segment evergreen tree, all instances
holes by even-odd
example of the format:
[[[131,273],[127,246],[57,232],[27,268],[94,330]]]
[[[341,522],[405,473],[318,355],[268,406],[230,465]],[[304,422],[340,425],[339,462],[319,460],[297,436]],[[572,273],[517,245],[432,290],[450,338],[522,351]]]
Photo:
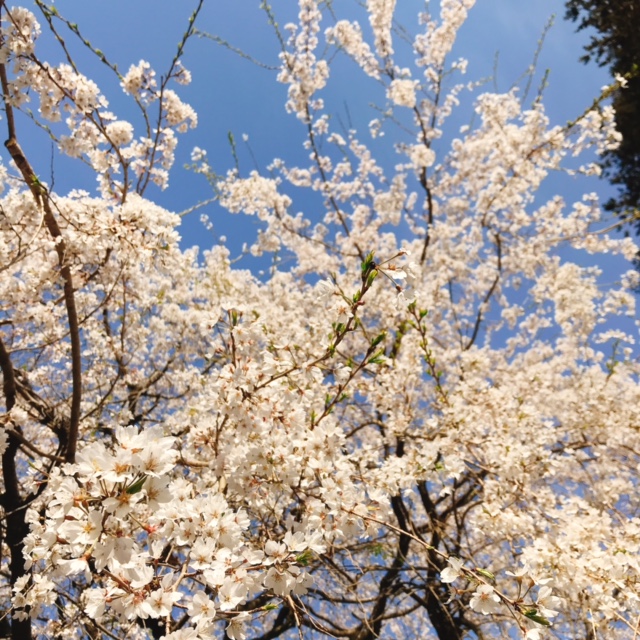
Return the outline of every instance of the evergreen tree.
[[[640,127],[638,123],[640,116],[640,78],[637,73],[640,60],[640,3],[633,0],[568,0],[566,18],[579,22],[579,30],[591,27],[597,31],[585,49],[586,53],[580,60],[587,63],[593,60],[601,66],[609,66],[613,74],[629,77],[627,86],[615,92],[613,102],[616,113],[616,129],[624,136],[619,148],[606,152],[602,164],[605,176],[615,185],[619,186],[619,193],[605,205],[608,210],[616,211],[625,219],[635,221],[636,229],[640,234]]]

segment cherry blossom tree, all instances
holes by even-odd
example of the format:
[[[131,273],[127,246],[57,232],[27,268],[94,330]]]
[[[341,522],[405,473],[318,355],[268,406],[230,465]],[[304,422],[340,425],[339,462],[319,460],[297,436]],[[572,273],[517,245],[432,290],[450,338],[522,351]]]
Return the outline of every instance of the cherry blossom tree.
[[[197,5],[170,67],[160,76],[144,61],[122,73],[86,41],[86,50],[110,67],[141,116],[141,131],[109,110],[107,98],[70,55],[64,64],[52,65],[40,57],[37,39],[43,29],[67,53],[66,36],[81,36],[82,29],[39,0],[32,9],[2,5],[0,63],[6,137],[0,206],[0,367],[3,378],[0,603],[2,636],[23,640],[34,638],[316,638],[633,638],[640,628],[640,530],[637,471],[640,460],[640,397],[632,289],[639,283],[634,269],[603,281],[599,268],[586,266],[589,254],[636,255],[633,240],[611,238],[595,194],[567,203],[560,194],[540,200],[540,185],[551,172],[589,175],[598,170],[593,158],[618,144],[611,109],[600,99],[567,125],[552,125],[540,97],[527,107],[517,92],[489,93],[463,80],[467,62],[451,59],[455,38],[474,0],[441,0],[436,12],[419,16],[411,32],[394,30],[394,0],[368,0],[358,23],[341,18],[338,3],[300,0],[298,21],[280,30],[271,7],[262,4],[282,44],[278,80],[289,88],[286,105],[309,161],[299,166],[277,157],[263,172],[217,174],[201,148],[193,152],[194,167],[214,183],[218,200],[230,213],[257,216],[262,227],[249,249],[254,255],[283,254],[291,259],[261,279],[235,265],[223,244],[202,252],[180,249],[179,217],[152,202],[152,185],[166,187],[178,134],[198,122],[194,110],[179,98],[179,85],[191,80],[181,61],[203,3]],[[322,99],[334,54],[346,56],[383,91],[381,115],[366,131],[337,130]],[[96,172],[97,192],[56,193],[38,178],[39,168],[21,147],[29,126],[44,125],[59,151]],[[475,118],[460,134],[446,128],[463,92],[472,95]],[[410,32],[412,67],[400,66],[394,58]],[[384,140],[397,155],[392,170],[374,156]],[[312,213],[295,212],[300,192],[319,204]],[[31,102],[31,120],[16,117]]]

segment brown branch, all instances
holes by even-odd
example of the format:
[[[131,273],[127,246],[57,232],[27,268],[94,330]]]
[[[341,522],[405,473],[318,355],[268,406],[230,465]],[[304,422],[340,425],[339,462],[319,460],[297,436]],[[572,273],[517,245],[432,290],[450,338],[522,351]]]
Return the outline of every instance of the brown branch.
[[[16,461],[19,445],[19,441],[13,430],[7,430],[8,444],[2,455],[2,476],[4,484],[4,491],[0,496],[0,503],[5,512],[6,523],[4,540],[0,539],[0,544],[5,541],[10,550],[10,583],[13,587],[27,572],[24,555],[24,541],[29,530],[25,517],[25,506],[29,503],[24,501],[20,493]],[[3,374],[5,400],[7,411],[12,409],[16,401],[16,382],[12,363],[3,342],[0,337],[0,368]],[[32,636],[31,620],[29,616],[25,620],[12,619],[11,629],[12,639],[31,640]]]
[[[162,79],[158,98],[158,118],[154,136],[149,135],[153,140],[149,162],[149,168],[138,180],[136,190],[141,196],[148,186],[151,176],[151,170],[156,162],[156,156],[163,128],[162,125],[164,106],[164,94],[168,81],[172,78],[173,72],[184,52],[184,49],[189,38],[195,34],[195,24],[197,17],[203,6],[204,0],[199,0],[199,2],[189,19],[189,24],[187,29],[178,45],[178,49],[172,61],[166,76]]]
[[[425,240],[420,260],[420,264],[425,264],[427,253],[431,238],[430,233],[434,218],[433,215],[433,201],[431,187],[429,186],[427,169],[425,166],[420,173],[419,181],[426,194],[428,209],[427,224],[425,232]],[[434,97],[433,108],[433,112],[431,116],[430,129],[433,130],[436,123],[436,115],[442,88],[442,74],[438,79],[436,92]],[[427,148],[430,148],[430,143],[428,139],[427,132],[418,107],[414,107],[416,119],[420,126],[422,141]]]
[[[492,284],[484,298],[479,308],[476,319],[472,335],[464,349],[466,351],[475,343],[483,318],[482,309],[489,301],[491,299],[500,279],[502,270],[502,251],[500,235],[496,234],[495,238],[497,254],[497,274]]]
[[[76,446],[78,437],[82,388],[81,353],[80,332],[71,271],[66,254],[66,244],[51,208],[47,191],[37,178],[33,169],[28,161],[17,140],[14,115],[9,96],[9,89],[5,65],[0,63],[0,79],[4,100],[8,131],[8,137],[5,144],[24,180],[30,190],[39,209],[43,211],[45,223],[50,234],[54,240],[61,274],[64,282],[64,294],[70,333],[72,378],[72,389],[71,410],[67,444],[65,454],[66,461],[71,463],[75,461]]]
[[[5,509],[20,507],[21,501],[15,458],[18,448],[18,440],[9,432],[9,443],[2,457],[2,473],[5,491],[2,496],[2,503]],[[17,389],[13,366],[3,341],[0,337],[0,366],[3,376],[3,388],[7,413],[16,405]]]

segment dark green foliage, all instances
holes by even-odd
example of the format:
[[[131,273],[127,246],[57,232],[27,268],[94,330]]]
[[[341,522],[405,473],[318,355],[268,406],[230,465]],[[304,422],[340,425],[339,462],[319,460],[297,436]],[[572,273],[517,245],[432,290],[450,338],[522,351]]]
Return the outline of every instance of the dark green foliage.
[[[566,5],[566,17],[579,23],[579,30],[593,27],[597,32],[585,48],[586,53],[581,57],[581,61],[587,63],[593,60],[601,66],[608,66],[613,74],[618,74],[629,78],[627,87],[616,92],[613,97],[613,105],[616,111],[616,127],[624,138],[618,150],[608,152],[603,159],[604,174],[619,190],[618,194],[606,204],[606,209],[617,212],[623,219],[633,220],[637,231],[640,235],[640,218],[638,214],[640,207],[640,76],[638,72],[640,65],[640,0],[567,0]]]

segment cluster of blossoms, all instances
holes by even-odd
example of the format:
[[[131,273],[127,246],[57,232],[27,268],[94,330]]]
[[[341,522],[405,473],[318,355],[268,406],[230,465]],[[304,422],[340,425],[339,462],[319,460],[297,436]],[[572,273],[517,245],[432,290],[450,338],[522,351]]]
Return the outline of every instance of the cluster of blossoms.
[[[446,57],[451,53],[458,31],[467,19],[469,10],[475,5],[475,0],[442,0],[440,8],[440,20],[436,22],[426,13],[421,17],[425,25],[425,33],[418,34],[415,39],[414,49],[418,55],[416,62],[417,67],[424,67],[424,77],[427,82],[436,82],[440,74],[444,69]],[[466,61],[456,64],[452,67],[463,71],[466,66]]]
[[[160,618],[170,615],[174,607],[187,605],[197,632],[207,635],[217,614],[233,610],[264,587],[281,596],[305,594],[311,578],[303,569],[304,560],[325,551],[321,536],[287,530],[280,543],[269,539],[262,549],[253,545],[248,534],[250,520],[245,511],[231,509],[218,485],[199,492],[187,478],[171,477],[179,452],[174,448],[175,438],[163,436],[158,428],[118,427],[113,448],[99,441],[90,443],[79,452],[76,464],[64,466],[49,479],[50,496],[44,514],[34,509],[28,514],[31,530],[24,543],[28,569],[38,572],[33,580],[25,576],[14,586],[15,618],[40,617],[55,600],[55,580],[84,582],[88,588],[81,596],[87,615],[100,624],[114,615],[124,624],[137,619]]]
[[[201,253],[179,248],[178,218],[144,196],[149,180],[165,186],[178,132],[196,124],[196,114],[143,62],[132,66],[120,82],[141,110],[158,107],[158,127],[139,136],[132,125],[110,113],[98,87],[68,64],[52,68],[34,57],[39,26],[31,12],[15,8],[3,23],[0,62],[10,74],[5,106],[9,113],[37,93],[47,123],[65,114],[72,134],[57,139],[60,151],[87,159],[99,177],[100,198],[76,190],[64,197],[0,172],[5,188],[0,205],[0,364],[5,411],[0,416],[2,539],[1,592],[14,637],[104,637],[177,640],[290,635],[296,626],[321,635],[370,639],[377,637],[550,637],[634,637],[640,591],[640,526],[637,517],[640,403],[633,269],[612,286],[576,256],[609,254],[632,260],[637,249],[632,240],[611,238],[593,194],[571,204],[539,190],[548,175],[564,167],[574,154],[605,149],[616,142],[611,110],[593,111],[564,127],[552,126],[541,101],[526,109],[515,90],[476,96],[474,124],[452,139],[442,134],[462,89],[442,82],[465,63],[445,64],[472,0],[442,0],[439,16],[422,15],[411,48],[419,74],[394,63],[393,0],[369,0],[365,9],[374,37],[368,44],[356,23],[339,19],[323,33],[321,0],[300,0],[298,24],[290,25],[279,77],[290,88],[286,107],[303,121],[308,162],[272,161],[269,178],[257,172],[214,176],[204,150],[191,154],[197,171],[216,182],[219,203],[231,213],[252,215],[261,226],[252,253],[285,252],[291,264],[260,280],[234,264],[224,245]],[[401,157],[398,165],[376,160],[371,146],[353,130],[337,132],[318,94],[329,80],[330,65],[317,54],[326,44],[346,52],[378,85],[384,115],[371,126],[375,134],[394,133],[394,122],[416,133],[388,149]],[[320,215],[292,214],[298,188],[309,192]],[[189,73],[175,61],[167,79],[188,83]],[[567,168],[579,175],[593,172],[589,161]]]
[[[12,67],[13,75],[7,85],[7,94],[12,106],[19,107],[30,101],[33,93],[38,96],[40,116],[49,123],[56,123],[64,119],[69,132],[57,134],[58,129],[51,130],[60,150],[72,157],[85,157],[96,172],[103,195],[110,197],[128,190],[134,177],[143,182],[148,174],[150,180],[164,188],[168,183],[168,170],[174,161],[175,131],[182,132],[197,125],[197,118],[193,109],[181,101],[175,92],[164,88],[161,92],[149,63],[144,61],[132,66],[121,82],[123,90],[136,98],[141,109],[145,110],[161,97],[159,126],[154,130],[148,129],[145,136],[133,141],[133,128],[130,123],[118,120],[108,109],[108,102],[94,82],[78,71],[77,67],[64,63],[54,66],[39,61],[33,55],[36,41],[42,30],[34,15],[23,7],[12,10],[10,19],[3,23],[3,43],[0,49],[0,58]],[[190,73],[177,64],[172,78],[182,84],[189,83]]]
[[[362,32],[359,24],[350,22],[346,20],[339,20],[334,27],[329,27],[325,32],[325,37],[328,44],[337,45],[356,61],[359,66],[370,76],[376,79],[380,78],[380,72],[378,66],[378,60],[372,51],[368,43],[363,40]]]
[[[408,79],[396,79],[390,82],[388,90],[388,98],[396,105],[406,107],[412,109],[416,106],[416,91],[417,81],[413,81]]]
[[[142,60],[136,65],[131,65],[128,71],[122,79],[121,86],[125,92],[136,97],[145,102],[152,101],[156,98],[157,92],[157,82],[155,78],[155,72],[147,61]]]
[[[299,119],[307,121],[310,116],[310,110],[321,109],[323,105],[322,100],[317,98],[313,99],[314,94],[323,88],[326,84],[329,73],[327,61],[316,58],[315,51],[319,43],[318,34],[322,15],[316,0],[301,0],[299,18],[300,22],[299,26],[290,22],[285,28],[291,33],[288,42],[293,51],[284,51],[281,55],[282,63],[278,81],[288,85],[288,99],[286,106],[288,111],[296,114]]]
[[[396,3],[396,0],[367,0],[367,10],[369,14],[369,21],[374,33],[375,41],[375,46],[378,56],[383,59],[389,58],[393,53],[393,48],[391,30]]]

